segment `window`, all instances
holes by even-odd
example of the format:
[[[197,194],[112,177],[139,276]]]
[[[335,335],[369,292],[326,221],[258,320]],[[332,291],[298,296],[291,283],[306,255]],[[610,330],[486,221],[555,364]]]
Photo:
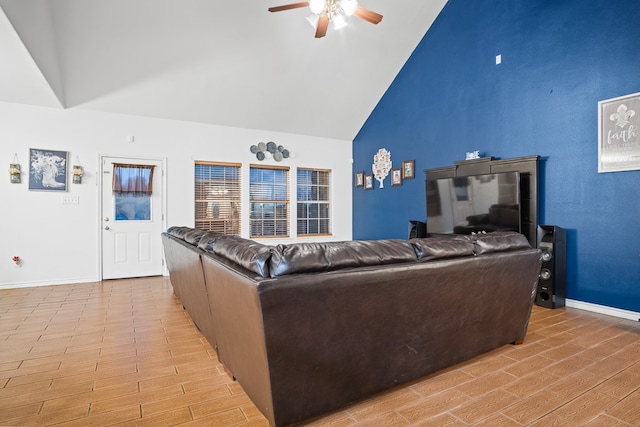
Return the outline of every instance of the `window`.
[[[115,221],[147,221],[151,220],[151,201],[154,166],[150,165],[120,164],[114,163],[113,177],[112,182],[112,189],[115,201]]]
[[[195,161],[195,227],[205,230],[235,235],[240,235],[240,216],[241,196],[240,173],[240,164],[230,163],[220,163]]]
[[[289,223],[288,219],[289,201],[289,191],[288,187],[289,167],[264,167],[252,165],[250,169],[250,237],[280,237],[289,235]]]
[[[311,235],[325,235],[331,233],[330,222],[330,203],[329,199],[330,177],[330,171],[325,170],[303,169],[298,169],[297,174],[297,232],[298,236]]]

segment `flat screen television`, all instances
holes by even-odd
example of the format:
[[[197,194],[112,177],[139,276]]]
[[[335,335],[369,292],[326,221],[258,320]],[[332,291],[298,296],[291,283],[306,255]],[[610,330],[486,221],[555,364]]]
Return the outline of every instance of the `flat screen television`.
[[[438,234],[467,234],[498,231],[514,231],[521,232],[520,195],[520,172],[506,172],[451,178],[445,178],[434,180],[427,180],[426,185],[427,217],[427,235]]]

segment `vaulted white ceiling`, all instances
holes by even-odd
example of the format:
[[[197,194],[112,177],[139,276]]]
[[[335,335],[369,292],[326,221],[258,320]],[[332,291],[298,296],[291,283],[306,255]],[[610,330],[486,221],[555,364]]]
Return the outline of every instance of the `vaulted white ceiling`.
[[[351,16],[349,26],[340,30],[330,30],[325,38],[315,40],[314,31],[305,18],[309,13],[307,7],[270,14],[266,8],[294,2],[283,0],[0,0],[0,101],[58,108],[77,108],[254,129],[259,129],[347,140],[352,140],[445,4],[447,0],[360,0],[361,5],[385,16],[378,26]]]

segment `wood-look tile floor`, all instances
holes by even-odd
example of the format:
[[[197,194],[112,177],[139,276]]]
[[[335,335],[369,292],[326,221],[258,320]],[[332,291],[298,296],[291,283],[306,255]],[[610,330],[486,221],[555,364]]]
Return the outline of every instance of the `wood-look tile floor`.
[[[0,290],[0,426],[103,425],[141,426],[186,425],[219,426],[268,426],[267,422],[240,387],[225,373],[210,345],[198,331],[176,297],[167,278],[157,277],[94,283]],[[535,306],[524,345],[506,346],[446,370],[302,424],[310,426],[640,426],[640,327],[639,323],[572,309],[548,310]]]

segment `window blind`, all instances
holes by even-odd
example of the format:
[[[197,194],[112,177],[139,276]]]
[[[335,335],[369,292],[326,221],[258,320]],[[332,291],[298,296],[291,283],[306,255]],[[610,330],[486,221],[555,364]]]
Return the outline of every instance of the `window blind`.
[[[241,190],[240,171],[241,164],[199,161],[195,161],[195,227],[200,229],[234,235],[240,235]]]
[[[330,210],[330,181],[331,173],[329,170],[307,169],[298,169],[297,174],[297,232],[298,236],[311,235],[327,235],[331,233]]]
[[[289,235],[289,167],[267,167],[251,165],[250,170],[250,237],[281,237]]]

